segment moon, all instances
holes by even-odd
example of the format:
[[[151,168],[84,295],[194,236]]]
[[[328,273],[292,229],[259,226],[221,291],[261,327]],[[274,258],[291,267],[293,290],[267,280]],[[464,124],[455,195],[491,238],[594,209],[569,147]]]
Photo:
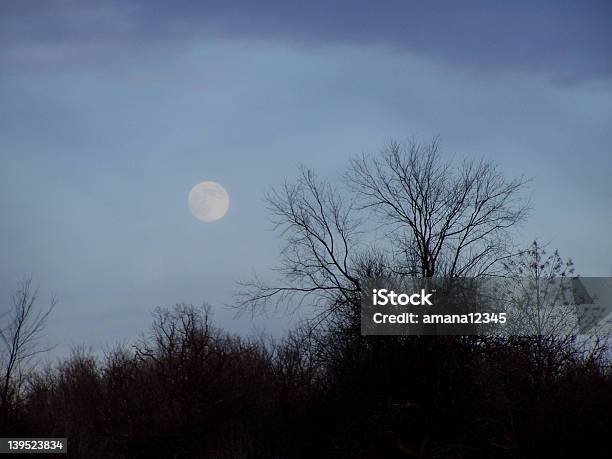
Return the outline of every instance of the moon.
[[[188,205],[191,212],[195,218],[203,221],[210,222],[218,220],[225,216],[229,208],[229,196],[227,192],[219,183],[212,181],[204,181],[194,186],[189,193],[188,200]]]

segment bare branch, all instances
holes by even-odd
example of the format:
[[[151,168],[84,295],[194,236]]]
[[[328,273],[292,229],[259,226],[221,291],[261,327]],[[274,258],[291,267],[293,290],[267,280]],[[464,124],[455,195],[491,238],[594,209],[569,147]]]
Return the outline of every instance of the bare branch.
[[[11,297],[11,303],[2,316],[4,322],[0,327],[0,341],[2,345],[0,360],[0,367],[2,380],[0,384],[0,414],[6,415],[9,405],[19,394],[23,374],[27,371],[33,358],[49,349],[41,344],[42,333],[47,320],[56,305],[56,299],[52,298],[48,307],[40,310],[35,306],[38,290],[33,287],[31,277],[26,277],[20,284],[15,292]]]
[[[394,142],[378,157],[366,156],[352,160],[345,180],[359,199],[360,209],[369,209],[397,232],[419,261],[419,276],[426,277],[443,274],[447,276],[472,276],[485,274],[510,252],[508,229],[521,222],[527,216],[528,204],[520,194],[528,181],[523,177],[512,180],[505,179],[494,164],[483,160],[477,161],[467,160],[455,166],[451,161],[443,161],[440,155],[438,141],[434,140],[430,144],[424,145],[412,141],[406,147]]]
[[[247,306],[252,311],[264,309],[268,306],[298,308],[308,299],[315,306],[355,302],[360,290],[359,279],[351,267],[358,226],[359,222],[354,218],[352,204],[346,202],[331,185],[318,179],[311,170],[302,167],[296,184],[285,183],[280,189],[273,190],[265,197],[276,228],[285,239],[285,245],[281,253],[281,261],[277,270],[285,282],[282,286],[269,286],[256,277],[250,281],[241,283],[242,290],[238,298],[241,306]]]

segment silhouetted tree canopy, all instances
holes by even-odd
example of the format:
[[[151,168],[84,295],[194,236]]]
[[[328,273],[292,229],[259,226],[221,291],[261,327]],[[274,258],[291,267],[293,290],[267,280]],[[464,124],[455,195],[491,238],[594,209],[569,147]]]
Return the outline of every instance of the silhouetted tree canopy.
[[[305,304],[316,307],[318,324],[336,319],[338,315],[354,317],[359,305],[363,277],[394,275],[417,277],[474,277],[503,273],[503,262],[517,254],[511,230],[525,219],[529,208],[524,194],[527,181],[524,177],[507,179],[493,162],[482,159],[457,161],[443,158],[436,139],[426,145],[412,141],[404,145],[393,141],[377,155],[365,155],[351,160],[344,175],[345,186],[340,189],[317,177],[312,170],[301,166],[297,179],[271,191],[266,198],[276,228],[285,242],[277,272],[281,276],[277,284],[257,278],[243,283],[238,299],[241,306],[256,312],[271,305],[295,308]]]

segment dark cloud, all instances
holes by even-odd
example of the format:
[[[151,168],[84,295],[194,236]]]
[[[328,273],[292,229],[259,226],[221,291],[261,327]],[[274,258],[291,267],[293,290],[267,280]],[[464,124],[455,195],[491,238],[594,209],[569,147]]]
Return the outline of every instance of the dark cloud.
[[[377,2],[357,0],[317,1],[278,0],[274,1],[193,1],[129,0],[89,3],[68,0],[54,1],[3,3],[0,19],[1,66],[77,65],[97,60],[92,55],[102,56],[104,60],[135,58],[144,54],[185,45],[200,39],[265,40],[310,46],[330,44],[383,44],[448,63],[486,72],[520,72],[539,73],[565,80],[612,76],[612,3],[605,1],[579,2],[553,1],[420,2],[402,1]]]

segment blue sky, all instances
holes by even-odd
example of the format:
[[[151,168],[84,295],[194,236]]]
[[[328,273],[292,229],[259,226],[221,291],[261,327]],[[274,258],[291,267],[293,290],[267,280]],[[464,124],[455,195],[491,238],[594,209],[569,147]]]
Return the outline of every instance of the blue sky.
[[[267,188],[295,175],[301,162],[336,180],[350,156],[379,150],[391,139],[439,137],[447,154],[481,156],[497,161],[509,175],[524,173],[532,177],[533,214],[519,235],[526,241],[538,236],[574,260],[582,275],[611,275],[612,143],[608,132],[612,119],[612,62],[611,10],[605,3],[519,2],[510,7],[501,2],[461,4],[429,1],[427,8],[411,2],[372,3],[264,2],[61,2],[4,2],[0,22],[0,254],[0,291],[4,305],[18,278],[30,272],[41,287],[41,302],[53,291],[60,301],[49,327],[48,339],[62,349],[83,342],[94,346],[134,338],[147,327],[151,308],[177,302],[212,303],[218,323],[231,330],[248,333],[254,327],[280,331],[286,319],[260,320],[254,325],[221,307],[231,302],[236,282],[256,271],[266,277],[275,263],[281,243],[272,230],[262,197]],[[213,224],[194,220],[187,207],[187,194],[194,183],[215,179],[227,189],[233,202],[227,217]]]

